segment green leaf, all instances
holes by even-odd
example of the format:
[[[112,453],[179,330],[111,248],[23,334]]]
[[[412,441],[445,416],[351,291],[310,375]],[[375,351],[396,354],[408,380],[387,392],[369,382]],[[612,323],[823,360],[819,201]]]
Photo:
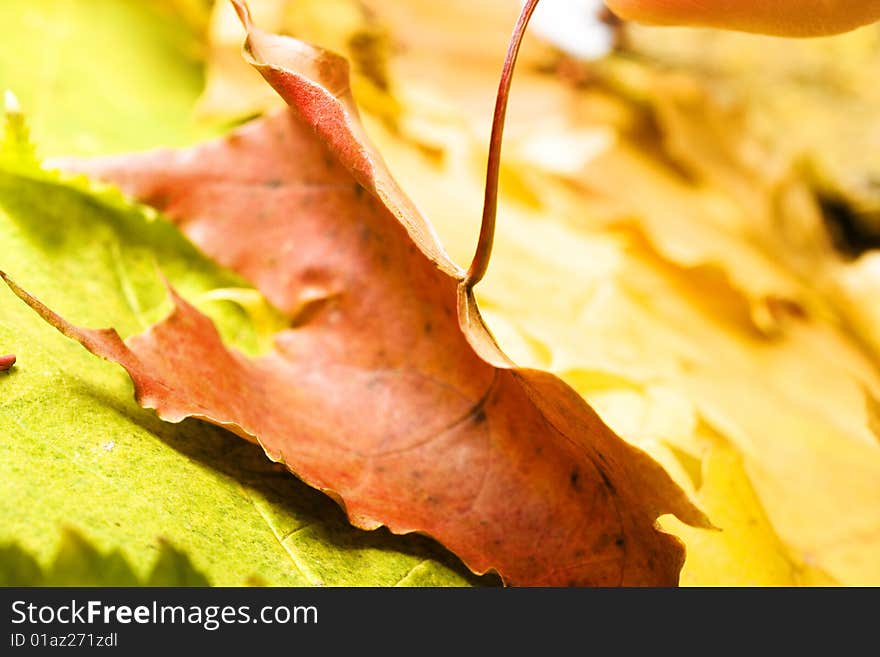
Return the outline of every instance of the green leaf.
[[[18,364],[0,377],[0,542],[14,542],[47,565],[63,525],[80,529],[100,552],[113,552],[113,578],[144,580],[165,539],[180,549],[212,585],[239,585],[259,581],[271,585],[461,585],[477,581],[455,559],[432,542],[418,536],[394,537],[385,531],[363,532],[350,527],[337,505],[304,485],[254,447],[220,429],[190,419],[178,425],[164,423],[135,404],[129,379],[121,368],[97,359],[55,331],[4,288],[0,293],[0,351],[17,354]],[[273,328],[262,313],[255,324],[248,312],[216,290],[249,289],[245,282],[207,260],[171,225],[141,206],[130,203],[114,190],[40,169],[29,150],[23,120],[14,113],[8,119],[0,159],[0,267],[75,323],[93,326],[114,326],[123,336],[141,331],[170,308],[160,271],[180,293],[214,319],[225,339],[245,351],[256,354]],[[94,559],[80,549],[64,562],[69,584],[85,580]],[[180,566],[168,557],[151,577],[166,582]]]
[[[55,559],[46,571],[41,568],[36,559],[19,546],[14,544],[0,546],[0,586],[208,586],[206,578],[193,567],[187,556],[166,542],[161,543],[159,553],[150,575],[146,580],[139,579],[125,559],[117,550],[103,555],[77,532],[69,529],[64,531]]]
[[[191,110],[203,84],[202,68],[195,57],[200,47],[189,27],[154,0],[6,0],[0,3],[0,90],[13,89],[31,115],[35,137],[46,154],[94,154],[115,151],[138,150],[160,145],[180,145],[208,135],[212,129],[195,121]]]
[[[44,579],[44,575],[36,559],[16,544],[0,545],[0,586],[6,587],[15,586],[29,586],[40,585]]]

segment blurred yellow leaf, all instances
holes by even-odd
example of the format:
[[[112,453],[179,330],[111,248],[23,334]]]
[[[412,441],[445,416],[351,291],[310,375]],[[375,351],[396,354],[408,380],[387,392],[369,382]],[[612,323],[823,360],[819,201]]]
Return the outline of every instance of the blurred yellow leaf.
[[[249,5],[255,21],[268,31],[295,36],[347,56],[352,65],[354,75],[351,83],[363,106],[390,121],[397,113],[397,103],[388,92],[389,82],[387,68],[390,44],[386,28],[378,22],[368,8],[357,0],[252,0]],[[197,110],[204,116],[239,119],[285,105],[275,92],[241,56],[242,26],[229,2],[216,2],[211,14],[209,28],[209,50],[205,89]]]

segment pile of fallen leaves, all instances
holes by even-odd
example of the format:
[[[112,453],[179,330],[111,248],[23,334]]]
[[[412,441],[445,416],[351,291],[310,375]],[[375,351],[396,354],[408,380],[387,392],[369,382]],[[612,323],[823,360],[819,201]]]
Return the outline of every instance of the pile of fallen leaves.
[[[524,43],[508,118],[495,249],[486,279],[471,289],[464,272],[477,240],[494,91],[518,2],[252,0],[248,37],[231,5],[197,0],[69,3],[44,0],[1,7],[0,85],[11,89],[0,156],[0,264],[14,293],[1,294],[0,351],[18,358],[0,380],[0,573],[2,582],[404,585],[495,583],[470,573],[497,573],[510,584],[674,584],[720,585],[873,584],[880,582],[880,256],[876,251],[880,226],[876,68],[880,55],[880,28],[812,42],[625,25],[611,54],[583,62],[534,34]],[[86,157],[159,147],[143,154]]]

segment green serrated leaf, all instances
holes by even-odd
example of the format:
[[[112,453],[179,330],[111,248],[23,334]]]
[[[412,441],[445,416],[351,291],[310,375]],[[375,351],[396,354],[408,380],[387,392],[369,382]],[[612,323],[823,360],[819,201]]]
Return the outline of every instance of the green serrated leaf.
[[[54,562],[48,570],[45,579],[45,584],[56,586],[136,586],[141,582],[119,550],[114,550],[104,555],[77,533],[69,530],[62,535],[61,545]]]
[[[104,555],[77,532],[69,529],[63,532],[60,544],[54,560],[45,571],[39,565],[36,559],[17,544],[0,545],[0,586],[206,586],[208,583],[204,576],[193,567],[187,556],[168,543],[163,541],[151,573],[145,580],[138,578],[123,556],[116,550]]]
[[[210,585],[205,576],[194,568],[187,555],[177,550],[168,542],[162,540],[160,544],[160,552],[152,571],[146,583],[147,586],[186,586],[193,587]]]
[[[42,584],[44,576],[39,564],[34,557],[16,544],[5,544],[0,546],[0,586],[6,587],[17,586],[33,586]]]

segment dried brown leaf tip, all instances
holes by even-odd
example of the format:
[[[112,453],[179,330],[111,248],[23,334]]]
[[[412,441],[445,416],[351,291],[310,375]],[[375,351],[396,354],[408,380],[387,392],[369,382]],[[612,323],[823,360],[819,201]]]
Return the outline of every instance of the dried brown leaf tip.
[[[98,355],[123,365],[133,380],[138,401],[171,422],[194,416],[219,425],[254,443],[304,481],[339,502],[355,527],[427,534],[442,542],[476,573],[495,572],[512,585],[677,585],[685,552],[680,540],[656,529],[657,516],[670,512],[692,525],[707,526],[707,520],[655,461],[614,434],[576,392],[552,374],[513,366],[494,344],[463,272],[449,260],[430,227],[396,183],[362,129],[350,90],[344,60],[294,39],[268,34],[252,26],[243,3],[235,3],[248,29],[246,56],[290,105],[288,110],[250,123],[224,138],[189,149],[62,163],[114,184],[167,214],[207,254],[246,277],[291,319],[291,327],[277,334],[273,351],[252,359],[225,346],[210,320],[172,291],[175,309],[164,321],[123,342],[114,331],[81,329],[67,322],[10,281],[9,286],[45,320]]]
[[[0,371],[6,371],[10,369],[16,362],[16,355],[2,355],[0,358]]]

